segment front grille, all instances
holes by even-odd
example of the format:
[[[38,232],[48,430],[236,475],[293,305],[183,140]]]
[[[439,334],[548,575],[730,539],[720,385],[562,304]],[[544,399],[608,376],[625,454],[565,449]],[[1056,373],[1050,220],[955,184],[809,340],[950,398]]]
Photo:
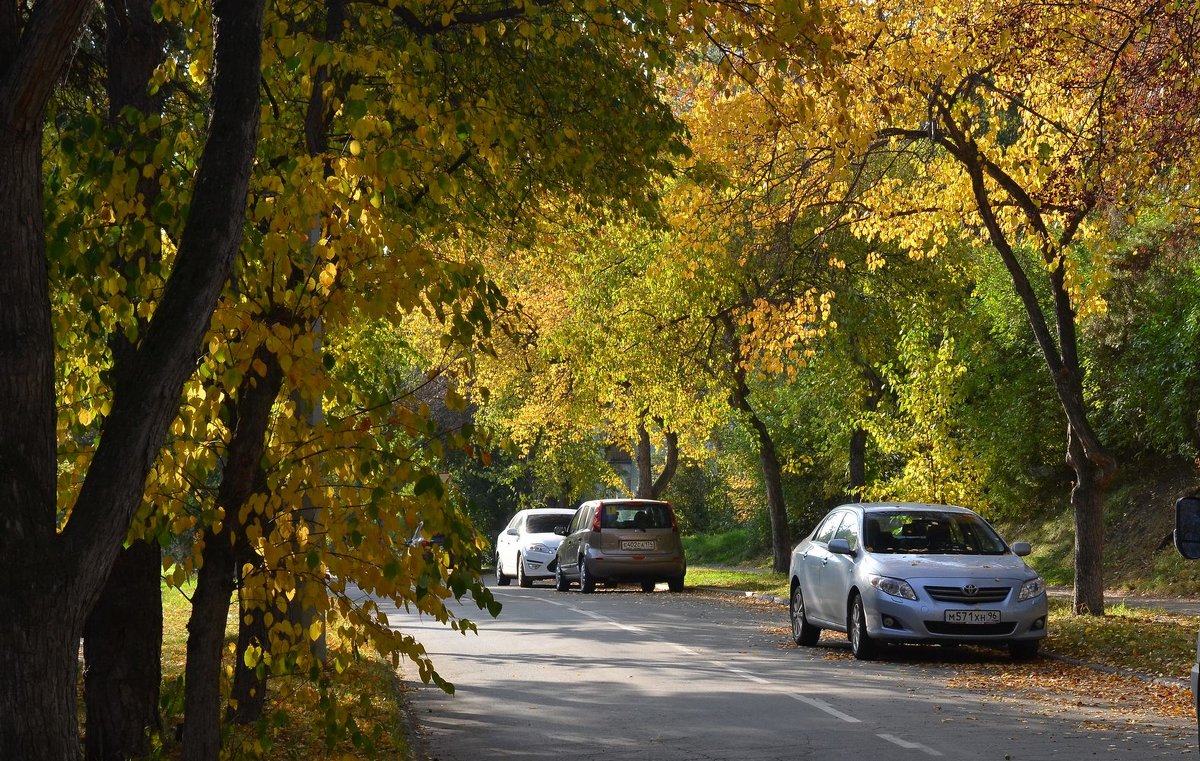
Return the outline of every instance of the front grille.
[[[964,624],[948,623],[940,621],[926,621],[925,625],[928,631],[935,634],[962,636],[1001,636],[1011,634],[1016,628],[1016,622],[1004,622],[992,624]]]
[[[925,586],[925,591],[932,599],[943,602],[974,604],[975,603],[997,603],[1005,600],[1011,591],[1011,587],[977,587],[972,595],[969,589],[963,587],[941,586]]]

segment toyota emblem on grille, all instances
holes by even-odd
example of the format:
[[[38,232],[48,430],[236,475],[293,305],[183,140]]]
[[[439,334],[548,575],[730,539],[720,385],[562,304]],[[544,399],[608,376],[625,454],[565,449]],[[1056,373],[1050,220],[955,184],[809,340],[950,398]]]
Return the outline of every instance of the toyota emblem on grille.
[[[962,592],[967,596],[972,597],[976,595],[978,591],[978,587],[973,584],[969,584],[964,586]]]

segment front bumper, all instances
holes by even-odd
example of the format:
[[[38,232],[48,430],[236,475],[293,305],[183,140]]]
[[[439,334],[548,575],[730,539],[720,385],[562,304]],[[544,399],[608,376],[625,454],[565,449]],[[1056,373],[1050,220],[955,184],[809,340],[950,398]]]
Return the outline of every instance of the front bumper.
[[[554,578],[556,567],[556,556],[555,552],[544,553],[527,551],[521,558],[524,573],[527,578],[534,579]]]
[[[869,586],[862,592],[868,632],[872,638],[892,642],[922,642],[967,644],[1038,640],[1047,637],[1047,601],[1045,593],[1024,601],[1017,602],[1006,600],[994,603],[980,603],[944,602],[925,598],[915,601],[894,597]],[[946,611],[995,610],[1001,614],[998,623],[951,623],[946,621]],[[1016,597],[1015,589],[1009,597]]]

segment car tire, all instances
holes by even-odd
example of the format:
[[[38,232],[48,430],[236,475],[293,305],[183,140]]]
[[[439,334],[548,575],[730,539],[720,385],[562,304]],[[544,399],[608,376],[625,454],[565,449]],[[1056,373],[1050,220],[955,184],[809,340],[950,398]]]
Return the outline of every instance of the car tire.
[[[855,594],[851,601],[847,625],[847,629],[851,647],[851,652],[857,660],[872,660],[877,654],[878,644],[869,635],[867,631],[865,609],[860,595]]]
[[[561,565],[555,569],[555,590],[559,592],[564,592],[568,591],[570,587],[570,583],[563,572],[562,573]]]
[[[587,594],[592,594],[595,590],[596,579],[587,571],[586,558],[580,555],[579,562],[579,576],[580,592]]]
[[[668,588],[671,593],[679,593],[683,592],[685,584],[683,575],[675,578],[668,579]]]
[[[1012,659],[1022,661],[1033,659],[1037,655],[1040,644],[1040,640],[1023,640],[1019,641],[1010,642],[1008,646]]]
[[[649,593],[654,591],[657,583],[650,581],[645,581],[641,582],[641,591],[643,592]]]
[[[820,637],[821,629],[807,622],[802,590],[797,584],[792,590],[789,608],[793,641],[798,645],[809,647],[816,645]]]
[[[500,555],[497,553],[495,564],[495,576],[497,585],[502,586],[508,586],[510,582],[510,578],[503,573]]]
[[[518,554],[516,558],[517,567],[516,570],[516,576],[519,587],[528,588],[532,586],[532,581],[525,573],[523,567],[523,558],[521,554]]]

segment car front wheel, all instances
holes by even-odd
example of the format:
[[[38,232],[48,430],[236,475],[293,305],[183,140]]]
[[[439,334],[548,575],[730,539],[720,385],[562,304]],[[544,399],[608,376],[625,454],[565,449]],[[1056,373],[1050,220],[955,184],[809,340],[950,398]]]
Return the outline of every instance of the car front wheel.
[[[516,571],[518,584],[520,587],[527,588],[532,586],[532,580],[525,574],[523,565],[524,561],[522,556],[518,553],[516,560]]]
[[[852,653],[857,660],[871,660],[876,656],[877,644],[869,635],[867,631],[865,609],[860,595],[855,594],[851,602],[848,625],[848,633]]]
[[[508,586],[510,582],[510,578],[503,573],[500,555],[497,554],[495,562],[495,573],[496,581],[499,586]]]
[[[555,589],[559,592],[565,592],[569,590],[570,584],[562,570],[561,565],[556,568],[555,575]]]
[[[798,585],[793,588],[790,600],[790,612],[792,635],[793,640],[796,644],[804,646],[814,646],[819,640],[821,629],[807,622],[802,591]]]

